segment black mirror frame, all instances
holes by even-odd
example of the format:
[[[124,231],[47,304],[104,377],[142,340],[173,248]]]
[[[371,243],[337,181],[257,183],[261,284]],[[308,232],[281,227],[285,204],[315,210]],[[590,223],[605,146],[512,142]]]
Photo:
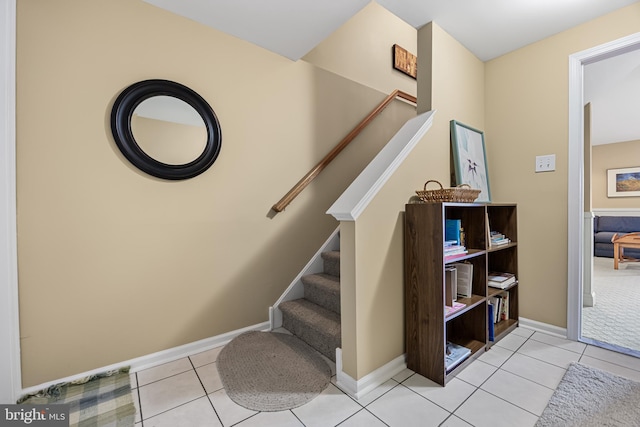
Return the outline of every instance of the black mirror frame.
[[[135,83],[123,90],[115,100],[111,114],[111,128],[114,139],[121,152],[134,166],[151,175],[160,178],[170,180],[180,180],[192,178],[206,171],[215,161],[220,151],[222,138],[220,124],[212,108],[201,96],[186,86],[172,81],[159,79],[152,79]],[[207,131],[207,140],[202,154],[194,160],[186,164],[172,165],[157,161],[144,152],[134,138],[131,126],[131,121],[134,110],[140,103],[149,98],[162,95],[169,96],[182,100],[195,109],[204,121]]]

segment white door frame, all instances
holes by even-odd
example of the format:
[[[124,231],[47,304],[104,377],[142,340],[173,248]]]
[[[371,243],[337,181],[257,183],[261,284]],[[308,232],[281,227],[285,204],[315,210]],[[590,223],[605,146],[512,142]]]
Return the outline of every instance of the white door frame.
[[[568,294],[567,317],[567,335],[569,339],[576,340],[581,339],[581,322],[583,282],[584,231],[584,157],[583,128],[584,124],[583,115],[584,108],[583,89],[583,66],[595,62],[633,50],[640,47],[640,32],[632,35],[582,51],[569,56],[569,116],[568,129],[569,135],[568,158]]]
[[[15,403],[22,388],[21,379],[18,303],[16,210],[16,179],[15,108],[16,32],[16,0],[0,0],[0,92],[0,403]]]

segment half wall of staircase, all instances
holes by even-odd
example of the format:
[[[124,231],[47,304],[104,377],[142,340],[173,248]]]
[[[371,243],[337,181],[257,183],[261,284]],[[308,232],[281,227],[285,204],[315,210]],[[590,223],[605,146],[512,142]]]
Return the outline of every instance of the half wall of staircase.
[[[357,287],[367,285],[359,282],[357,273],[355,241],[356,221],[400,165],[431,127],[434,112],[430,111],[417,116],[406,123],[338,199],[327,212],[346,226],[346,241],[339,241],[345,238],[337,229],[269,311],[272,328],[284,327],[336,363],[338,385],[354,397],[358,398],[389,379],[405,367],[404,357],[393,357],[373,371],[359,372],[357,355],[360,351],[357,336],[360,324],[357,312]],[[342,259],[337,270],[332,256],[339,256],[346,246],[348,257]],[[324,287],[328,288],[319,292],[318,287]],[[349,297],[344,297],[345,287]],[[337,303],[335,297],[341,298]]]

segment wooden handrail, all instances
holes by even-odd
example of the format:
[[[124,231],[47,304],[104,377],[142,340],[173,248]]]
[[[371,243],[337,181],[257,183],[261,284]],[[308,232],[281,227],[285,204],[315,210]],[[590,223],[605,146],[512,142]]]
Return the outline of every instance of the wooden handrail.
[[[331,161],[354,139],[358,136],[367,125],[374,119],[397,97],[416,104],[418,99],[414,96],[396,89],[390,94],[373,110],[340,142],[315,166],[282,198],[277,203],[273,205],[272,210],[276,212],[282,212],[291,202],[322,170],[326,168]]]

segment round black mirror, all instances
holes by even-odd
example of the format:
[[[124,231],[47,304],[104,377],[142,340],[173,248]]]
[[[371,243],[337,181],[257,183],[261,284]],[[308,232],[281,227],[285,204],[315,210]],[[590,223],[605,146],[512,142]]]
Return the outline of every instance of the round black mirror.
[[[131,163],[141,170],[156,177],[172,180],[188,179],[203,173],[215,162],[221,147],[221,130],[219,122],[212,108],[202,97],[188,87],[172,81],[155,79],[138,82],[128,87],[120,93],[114,103],[111,115],[111,127],[115,142],[122,153]]]

